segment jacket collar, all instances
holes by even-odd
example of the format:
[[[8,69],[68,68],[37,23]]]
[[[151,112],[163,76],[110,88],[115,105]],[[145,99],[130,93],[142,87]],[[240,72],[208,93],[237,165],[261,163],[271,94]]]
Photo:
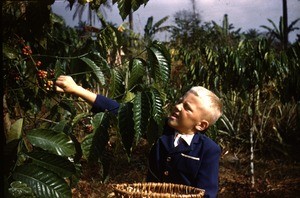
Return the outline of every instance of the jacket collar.
[[[203,139],[203,135],[200,133],[195,133],[195,134],[191,142],[190,147],[187,143],[181,144],[176,147],[174,147],[174,142],[175,130],[173,133],[164,135],[161,136],[160,139],[162,143],[166,149],[167,151],[172,152],[185,152],[189,151],[194,150],[194,148],[199,146],[199,144],[201,144]]]

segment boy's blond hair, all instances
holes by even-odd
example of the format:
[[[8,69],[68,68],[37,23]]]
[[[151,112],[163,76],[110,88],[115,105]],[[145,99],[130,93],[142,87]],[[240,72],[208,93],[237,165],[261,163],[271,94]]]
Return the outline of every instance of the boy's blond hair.
[[[208,101],[209,107],[207,107],[208,118],[209,126],[213,125],[221,116],[223,112],[222,107],[223,109],[223,106],[221,100],[211,91],[201,86],[194,86],[188,91],[194,93],[195,95],[204,99]]]

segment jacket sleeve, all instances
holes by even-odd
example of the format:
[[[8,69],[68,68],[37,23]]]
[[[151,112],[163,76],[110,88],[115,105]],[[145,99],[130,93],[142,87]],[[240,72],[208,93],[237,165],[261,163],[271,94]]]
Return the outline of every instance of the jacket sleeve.
[[[117,115],[120,104],[114,100],[113,100],[102,95],[98,94],[95,101],[92,106],[91,112],[96,113],[107,111],[111,112],[116,115]]]
[[[217,197],[218,192],[218,188],[219,164],[219,160],[221,152],[221,148],[214,142],[208,138],[208,139],[205,152],[203,156],[202,157],[202,161],[200,169],[197,178],[198,178],[196,183],[198,188],[205,189],[205,197],[213,198]]]

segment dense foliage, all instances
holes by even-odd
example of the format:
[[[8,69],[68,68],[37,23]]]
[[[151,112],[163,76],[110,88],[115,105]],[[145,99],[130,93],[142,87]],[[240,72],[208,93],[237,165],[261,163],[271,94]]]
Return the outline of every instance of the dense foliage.
[[[240,33],[239,29],[235,31],[226,14],[221,27],[214,22],[202,24],[198,15],[186,11],[177,13],[174,27],[160,26],[167,20],[167,16],[153,25],[153,16],[148,19],[143,37],[122,26],[116,27],[106,22],[100,13],[96,13],[103,27],[93,27],[85,25],[75,28],[67,27],[62,19],[51,12],[50,6],[54,1],[27,2],[5,1],[2,8],[3,26],[3,104],[5,146],[4,150],[6,195],[12,196],[63,197],[71,197],[71,187],[75,185],[81,173],[81,161],[101,164],[103,182],[109,174],[110,154],[124,149],[130,161],[132,150],[142,138],[152,144],[160,134],[164,118],[172,105],[186,90],[195,85],[202,85],[213,90],[224,100],[224,114],[214,127],[208,131],[208,135],[220,144],[223,149],[237,152],[249,149],[251,133],[255,141],[252,145],[257,154],[275,157],[283,154],[299,161],[299,152],[300,110],[300,44],[299,39],[285,49],[276,38],[251,33]],[[117,100],[121,105],[117,115],[107,112],[99,113],[94,115],[89,112],[90,107],[79,98],[66,94],[55,93],[55,80],[60,74],[70,75],[84,87]],[[128,1],[120,0],[112,2],[117,4],[123,19],[147,1]],[[170,30],[171,39],[167,44],[153,40],[156,32]],[[99,1],[92,1],[91,6],[96,12],[100,6]],[[71,8],[75,1],[69,1]]]
[[[175,72],[182,76],[181,81],[174,80],[178,87],[181,86],[183,90],[193,85],[204,85],[217,92],[221,95],[224,101],[224,115],[220,121],[216,138],[226,146],[230,146],[232,149],[243,148],[249,143],[249,131],[254,130],[257,153],[271,153],[274,155],[286,153],[288,150],[297,156],[295,141],[299,141],[299,103],[300,97],[299,92],[300,80],[298,76],[300,72],[299,62],[300,48],[299,41],[289,45],[287,50],[280,49],[281,43],[277,40],[273,40],[268,37],[250,37],[245,33],[240,34],[238,30],[234,32],[232,24],[229,25],[227,16],[225,14],[222,28],[215,23],[208,23],[202,26],[198,25],[196,27],[188,29],[193,37],[193,42],[188,41],[192,38],[181,35],[185,29],[180,25],[186,23],[186,17],[177,17],[176,25],[171,31],[174,42],[170,42],[173,53]],[[181,43],[185,43],[185,47],[179,47]],[[290,128],[282,129],[291,125],[293,129]],[[187,14],[178,13],[184,16]]]

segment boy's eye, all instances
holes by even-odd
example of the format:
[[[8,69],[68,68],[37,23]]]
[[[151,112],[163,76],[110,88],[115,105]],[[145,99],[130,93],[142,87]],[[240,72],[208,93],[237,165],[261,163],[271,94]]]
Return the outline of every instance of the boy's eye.
[[[184,104],[184,108],[187,110],[191,111],[191,109],[189,105],[188,104]]]
[[[182,103],[183,99],[181,98],[175,103],[177,104]]]

